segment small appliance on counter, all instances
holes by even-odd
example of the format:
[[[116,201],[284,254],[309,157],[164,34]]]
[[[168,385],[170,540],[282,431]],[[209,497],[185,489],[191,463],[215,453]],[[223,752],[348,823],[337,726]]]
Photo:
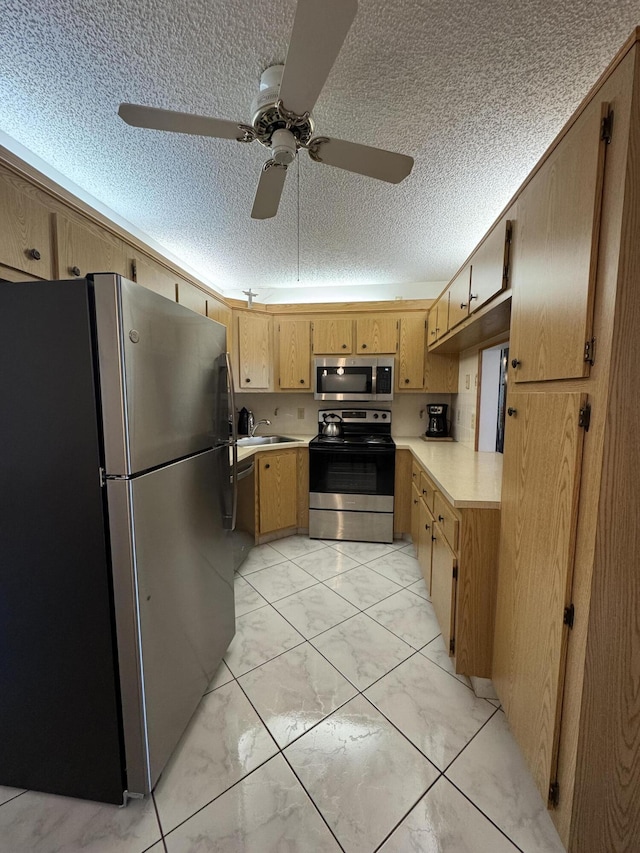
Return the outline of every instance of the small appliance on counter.
[[[251,434],[251,430],[254,426],[254,416],[252,412],[245,407],[241,408],[238,414],[238,420],[237,433],[241,436],[247,436]]]
[[[426,406],[427,418],[427,428],[425,434],[426,438],[449,438],[449,431],[447,417],[448,404],[429,404]]]

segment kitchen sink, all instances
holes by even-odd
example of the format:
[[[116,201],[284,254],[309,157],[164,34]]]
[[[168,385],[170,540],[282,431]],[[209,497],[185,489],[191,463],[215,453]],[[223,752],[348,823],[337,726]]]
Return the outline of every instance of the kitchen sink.
[[[296,441],[298,439],[276,435],[274,436],[261,436],[245,437],[237,439],[237,444],[239,447],[248,446],[255,446],[276,444]]]

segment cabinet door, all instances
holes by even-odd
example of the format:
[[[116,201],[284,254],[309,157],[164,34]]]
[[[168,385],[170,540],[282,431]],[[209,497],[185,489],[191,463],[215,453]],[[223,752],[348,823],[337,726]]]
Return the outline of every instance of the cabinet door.
[[[423,500],[419,500],[418,505],[418,523],[419,527],[418,536],[418,560],[427,589],[431,594],[432,584],[432,557],[434,528],[433,517]]]
[[[194,312],[206,316],[207,314],[207,299],[204,292],[189,282],[177,277],[177,301]]]
[[[237,379],[240,388],[253,389],[269,389],[271,381],[271,318],[257,313],[241,312],[238,317],[239,375]]]
[[[585,359],[585,343],[591,340],[595,277],[606,142],[600,140],[602,105],[595,100],[582,114],[520,195],[512,251],[512,310],[510,355],[517,363],[512,375],[515,382],[577,378],[589,375],[590,364]]]
[[[309,320],[295,320],[282,318],[278,320],[279,358],[279,389],[309,390],[311,386],[310,351],[311,344]]]
[[[397,364],[397,390],[424,390],[424,370],[426,343],[426,319],[424,314],[402,316],[399,321],[399,342]]]
[[[336,355],[345,355],[353,353],[353,320],[349,317],[332,317],[313,320],[313,352],[317,355],[331,354]]]
[[[270,452],[259,457],[258,463],[259,491],[259,519],[260,535],[273,531],[297,526],[297,450],[292,450],[281,453]]]
[[[469,314],[469,298],[471,282],[471,267],[468,263],[452,281],[448,289],[449,295],[449,303],[448,328],[451,329],[459,323],[466,319]]]
[[[449,291],[447,290],[431,308],[428,315],[427,328],[427,333],[428,345],[432,345],[448,331],[449,325],[448,319],[449,311]]]
[[[424,390],[428,393],[458,393],[459,358],[457,354],[442,355],[435,353],[426,352],[425,357],[425,383]]]
[[[60,278],[83,277],[90,273],[110,272],[117,273],[127,278],[132,278],[133,268],[129,256],[129,250],[124,242],[90,223],[85,225],[57,213],[57,241],[59,272]]]
[[[431,600],[441,630],[444,643],[451,656],[455,653],[455,619],[457,560],[455,555],[449,546],[437,523],[433,525],[434,531],[431,577]]]
[[[411,519],[410,526],[410,530],[413,544],[417,556],[419,547],[420,523],[420,515],[419,511],[420,497],[420,493],[415,481],[413,481],[411,485],[411,500],[410,515]]]
[[[512,219],[515,211],[510,212],[492,229],[475,252],[472,258],[471,285],[469,300],[469,313],[475,312],[501,291],[509,286],[509,260],[512,231]]]
[[[397,349],[398,335],[398,321],[396,317],[372,317],[360,318],[356,319],[356,331],[357,353],[362,354],[374,354],[395,353]]]
[[[53,224],[53,212],[39,202],[32,189],[31,193],[14,184],[10,175],[1,175],[0,180],[0,264],[24,272],[31,276],[44,279],[50,279],[54,277],[52,244]]]
[[[545,802],[555,771],[558,743],[558,722],[561,705],[568,629],[563,623],[564,609],[570,602],[583,437],[584,430],[578,425],[579,411],[586,399],[579,393],[557,394],[511,394],[510,404],[515,413],[506,419],[496,619],[492,677],[512,729]]]
[[[153,291],[173,301],[176,301],[176,287],[177,277],[161,265],[149,259],[137,257],[134,262],[135,278],[136,282]]]

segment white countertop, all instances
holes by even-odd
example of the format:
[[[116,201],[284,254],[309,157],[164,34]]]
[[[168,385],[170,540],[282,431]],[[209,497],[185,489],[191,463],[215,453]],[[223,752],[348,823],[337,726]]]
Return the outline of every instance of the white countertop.
[[[452,506],[460,508],[500,509],[503,455],[498,453],[476,452],[457,442],[425,442],[421,438],[393,436],[398,450],[409,450],[417,461],[425,468],[436,486]],[[265,445],[238,447],[238,459],[242,460],[258,452],[282,450],[308,446],[314,435],[289,435],[294,441]]]
[[[501,499],[502,467],[503,457],[501,453],[476,452],[457,442],[426,442],[419,438],[407,437],[394,437],[397,449],[406,449],[411,451],[413,455],[427,471],[436,486],[452,506],[462,508],[476,508],[499,509]]]

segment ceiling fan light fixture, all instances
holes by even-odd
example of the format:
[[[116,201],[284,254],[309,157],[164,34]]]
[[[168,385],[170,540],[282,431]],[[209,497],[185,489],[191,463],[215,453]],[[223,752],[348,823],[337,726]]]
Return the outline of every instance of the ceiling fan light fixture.
[[[293,134],[288,129],[280,129],[273,132],[271,144],[271,148],[273,159],[277,164],[287,166],[291,164],[296,156],[297,149],[296,140]]]

